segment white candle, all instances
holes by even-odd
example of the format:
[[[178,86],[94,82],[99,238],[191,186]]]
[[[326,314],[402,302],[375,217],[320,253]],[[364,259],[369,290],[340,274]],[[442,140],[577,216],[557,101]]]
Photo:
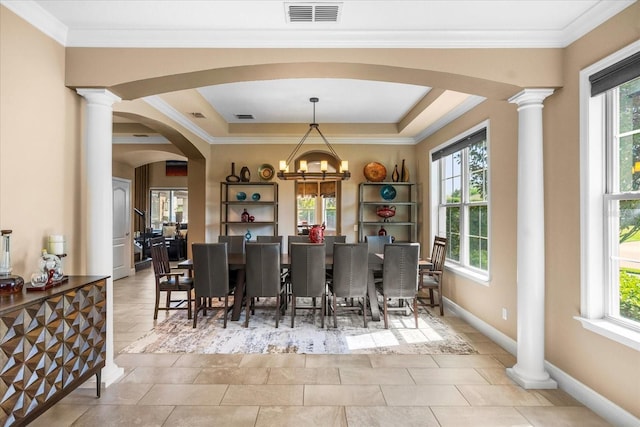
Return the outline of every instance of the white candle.
[[[64,236],[60,235],[50,235],[48,245],[48,252],[52,254],[59,255],[65,253],[64,248]]]

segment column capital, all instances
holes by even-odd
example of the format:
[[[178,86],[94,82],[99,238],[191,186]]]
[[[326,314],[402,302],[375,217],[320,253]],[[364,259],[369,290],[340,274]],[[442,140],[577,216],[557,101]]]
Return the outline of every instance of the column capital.
[[[525,89],[508,99],[508,103],[515,103],[521,108],[533,106],[542,106],[543,100],[554,93],[554,89],[544,88],[538,89]]]
[[[110,91],[106,89],[92,88],[79,88],[75,90],[79,95],[85,98],[88,102],[105,106],[110,107],[115,103],[121,101],[121,98],[114,94]]]

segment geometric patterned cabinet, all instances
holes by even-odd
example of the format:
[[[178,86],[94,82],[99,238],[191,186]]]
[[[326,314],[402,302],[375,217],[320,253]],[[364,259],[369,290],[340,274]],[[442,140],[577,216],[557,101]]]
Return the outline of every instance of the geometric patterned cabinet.
[[[105,366],[106,342],[106,276],[71,276],[66,283],[43,292],[26,292],[0,297],[0,426],[17,426],[26,425],[93,375],[97,377],[97,395],[100,396],[100,369]]]

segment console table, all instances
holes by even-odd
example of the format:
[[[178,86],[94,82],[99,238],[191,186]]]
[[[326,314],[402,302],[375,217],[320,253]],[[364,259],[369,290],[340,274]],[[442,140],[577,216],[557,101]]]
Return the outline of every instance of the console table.
[[[25,289],[20,293],[0,297],[0,426],[21,426],[29,423],[92,376],[96,375],[97,397],[100,397],[101,369],[105,366],[106,346],[106,276],[71,276],[65,284],[43,291],[29,292]]]

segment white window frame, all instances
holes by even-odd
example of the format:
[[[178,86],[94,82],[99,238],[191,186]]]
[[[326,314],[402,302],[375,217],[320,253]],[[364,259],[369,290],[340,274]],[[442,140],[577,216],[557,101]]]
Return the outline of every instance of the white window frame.
[[[606,263],[612,250],[610,240],[606,238],[609,225],[605,209],[607,144],[605,144],[606,132],[605,111],[607,107],[605,93],[591,98],[590,76],[640,51],[640,40],[582,70],[579,75],[580,93],[580,213],[581,257],[581,314],[574,319],[579,320],[584,328],[640,351],[640,332],[623,324],[608,316],[607,304],[610,302],[607,275],[609,270]]]
[[[461,261],[457,262],[447,259],[444,266],[449,270],[484,286],[488,286],[491,274],[492,245],[491,232],[491,172],[490,149],[490,131],[489,120],[486,120],[429,151],[429,160],[431,167],[431,220],[430,227],[432,236],[438,235],[440,215],[439,210],[442,188],[441,189],[440,161],[432,161],[432,154],[481,130],[486,128],[487,172],[487,187],[488,195],[486,203],[487,207],[488,263],[486,272],[468,265],[468,236],[466,230],[468,222],[468,214],[464,212],[464,220],[461,226]],[[464,174],[467,178],[462,180],[462,191],[466,196],[468,184],[468,171]],[[466,211],[468,207],[476,204],[463,200],[461,207]],[[469,169],[466,163],[463,167]]]

